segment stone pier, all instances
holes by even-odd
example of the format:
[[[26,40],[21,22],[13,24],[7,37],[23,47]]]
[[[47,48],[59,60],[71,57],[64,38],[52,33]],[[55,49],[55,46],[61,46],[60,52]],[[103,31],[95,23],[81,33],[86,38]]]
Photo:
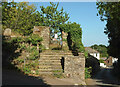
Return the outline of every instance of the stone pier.
[[[82,80],[83,82],[85,79],[85,58],[82,53],[80,56],[65,56],[64,59],[64,75],[68,78],[77,78]]]

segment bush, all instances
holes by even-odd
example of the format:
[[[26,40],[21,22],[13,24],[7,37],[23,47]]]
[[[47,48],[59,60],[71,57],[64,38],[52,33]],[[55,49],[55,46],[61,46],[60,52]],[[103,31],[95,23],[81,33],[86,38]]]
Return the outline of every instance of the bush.
[[[29,57],[28,58],[28,59],[33,60],[37,59],[39,56],[39,51],[37,50],[33,50],[35,51],[31,52]]]
[[[20,63],[24,63],[24,59],[19,58],[16,60]]]
[[[91,77],[90,73],[92,72],[91,67],[87,68],[86,66],[85,69],[85,79],[90,78]]]
[[[26,74],[30,74],[31,72],[30,65],[26,64],[24,67],[23,65],[24,69],[23,67],[23,72]]]
[[[85,58],[88,58],[88,52],[86,51],[84,52]]]
[[[100,59],[99,61],[100,63],[104,63],[104,60]]]

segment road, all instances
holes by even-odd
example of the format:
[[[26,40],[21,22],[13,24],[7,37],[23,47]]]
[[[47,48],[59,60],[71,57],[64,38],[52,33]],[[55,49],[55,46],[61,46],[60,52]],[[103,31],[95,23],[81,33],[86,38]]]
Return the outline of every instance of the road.
[[[92,80],[93,80],[93,85],[96,85],[98,87],[120,87],[120,80],[119,80],[113,76],[111,72],[112,68],[102,68],[101,71],[96,74]],[[89,85],[89,84],[88,83],[88,85]]]

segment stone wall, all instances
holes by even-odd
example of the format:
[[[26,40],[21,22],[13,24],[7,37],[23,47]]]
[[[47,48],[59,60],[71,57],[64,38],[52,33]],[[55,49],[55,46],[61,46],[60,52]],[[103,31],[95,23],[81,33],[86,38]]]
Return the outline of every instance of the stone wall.
[[[11,32],[12,34],[11,29],[7,28],[6,30],[5,28],[3,35],[6,36],[11,36]]]
[[[68,34],[62,31],[62,36],[63,42],[62,40],[63,45],[63,49],[68,50],[69,50],[67,42],[67,38]]]
[[[80,54],[79,56],[65,56],[64,59],[64,75],[69,78],[78,78],[83,81],[85,80],[85,71],[84,73],[85,69],[85,59],[84,54]]]
[[[50,27],[42,26],[34,26],[33,33],[33,34],[37,34],[41,37],[43,38],[42,45],[46,48],[44,49],[49,49],[50,37]]]

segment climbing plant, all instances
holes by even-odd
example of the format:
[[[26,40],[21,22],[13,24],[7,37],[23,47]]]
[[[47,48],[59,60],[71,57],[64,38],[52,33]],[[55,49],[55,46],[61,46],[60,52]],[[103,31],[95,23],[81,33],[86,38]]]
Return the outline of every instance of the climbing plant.
[[[81,40],[82,38],[82,27],[81,29],[80,24],[78,24],[75,22],[71,23],[71,22],[66,23],[68,24],[64,24],[60,25],[60,27],[64,32],[68,33],[68,42],[69,48],[74,49],[72,50],[76,50],[80,52],[84,52],[84,47]]]

